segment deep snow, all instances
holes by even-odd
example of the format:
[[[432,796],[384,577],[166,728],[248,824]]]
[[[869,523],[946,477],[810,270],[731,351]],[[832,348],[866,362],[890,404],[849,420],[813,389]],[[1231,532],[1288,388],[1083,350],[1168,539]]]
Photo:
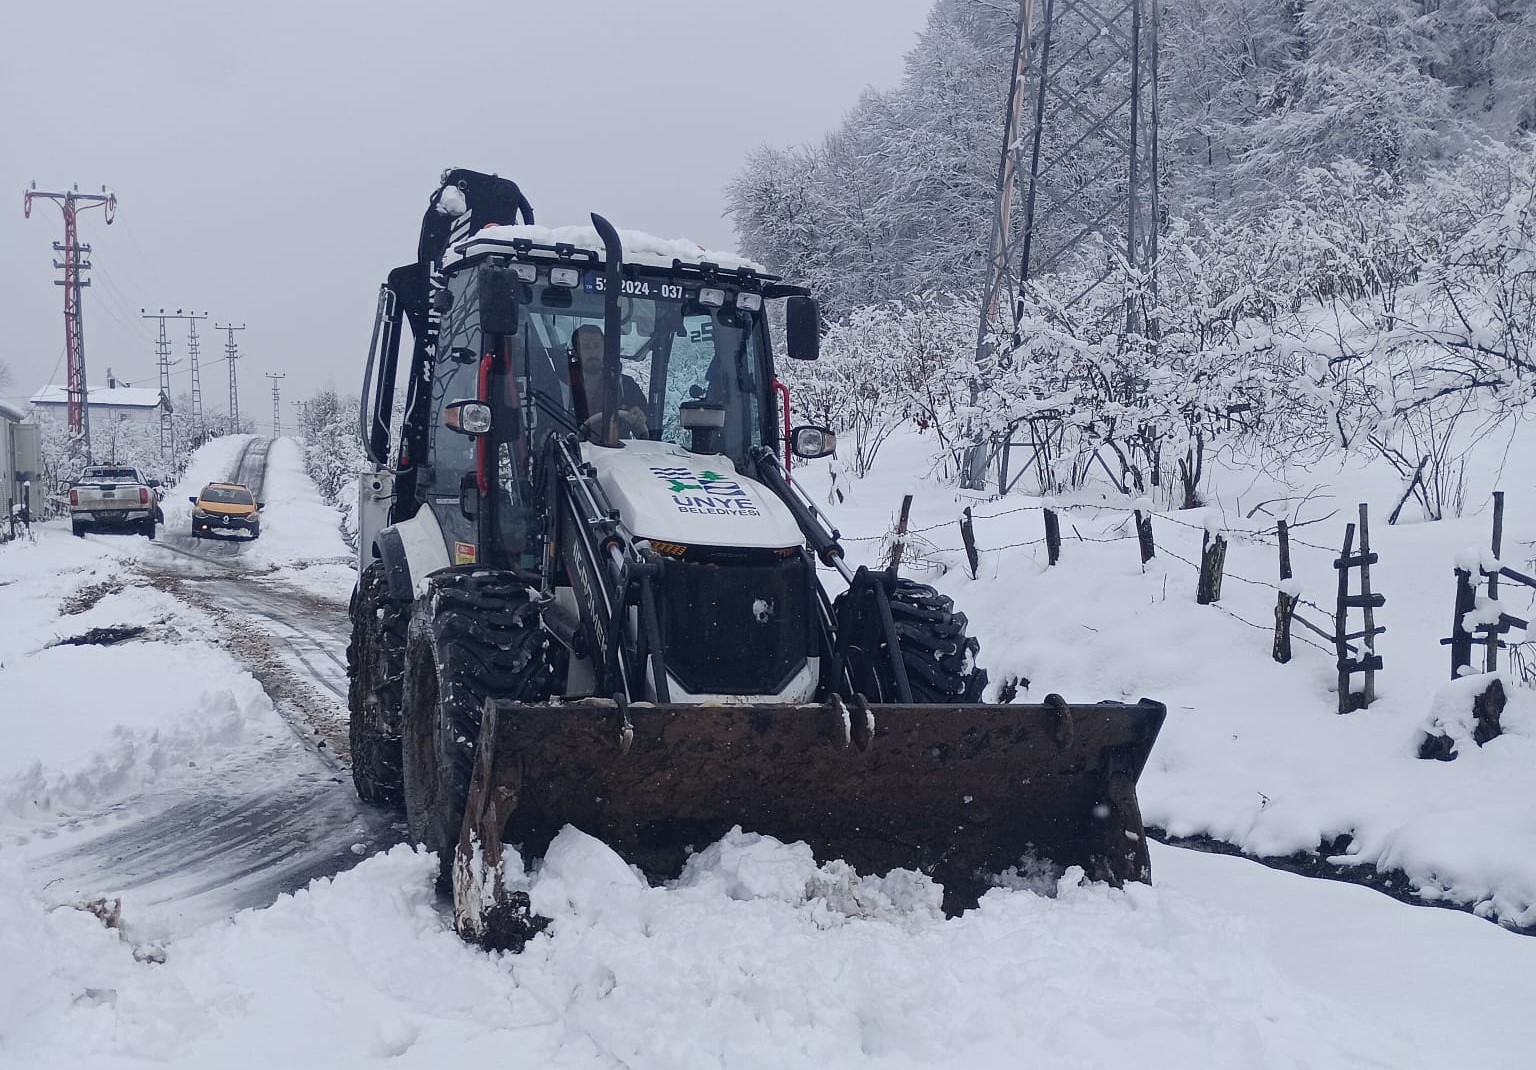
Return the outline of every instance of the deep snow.
[[[675,886],[650,889],[601,843],[568,829],[529,878],[535,907],[553,922],[520,956],[484,954],[458,942],[432,889],[433,860],[400,846],[262,907],[178,927],[126,896],[118,930],[75,905],[117,891],[111,869],[67,895],[39,878],[38,844],[75,835],[80,814],[107,814],[149,788],[173,790],[186,765],[234,762],[283,726],[244,668],[198,636],[196,612],[132,580],[128,560],[167,553],[140,540],[72,539],[55,525],[0,551],[0,754],[0,888],[0,1066],[548,1066],[1523,1067],[1536,1036],[1527,1006],[1536,942],[1464,913],[1404,905],[1368,889],[1276,872],[1246,860],[1153,846],[1154,885],[1117,890],[1064,878],[1053,895],[1000,887],[963,917],[942,919],[922,877],[861,878],[798,847],[739,832],[701,853]],[[994,679],[1021,671],[1034,699],[1053,689],[1075,700],[1153,696],[1170,703],[1170,719],[1141,787],[1147,817],[1175,832],[1212,832],[1254,851],[1307,848],[1351,830],[1359,863],[1395,865],[1512,919],[1531,904],[1530,695],[1513,687],[1505,737],[1448,763],[1418,761],[1412,750],[1447,675],[1437,634],[1448,625],[1451,558],[1486,537],[1486,518],[1374,531],[1387,627],[1381,702],[1362,714],[1334,715],[1331,654],[1301,645],[1291,666],[1268,662],[1268,637],[1217,609],[1193,605],[1193,572],[1170,555],[1193,557],[1204,518],[1164,515],[1155,523],[1164,555],[1144,571],[1122,533],[1124,502],[1070,508],[1063,563],[1047,570],[1041,547],[985,548],[1039,538],[1039,514],[1010,499],[972,503],[984,552],[980,579],[965,578],[954,553],[938,582],[969,615]],[[919,477],[925,443],[906,437],[833,513],[847,534],[879,536],[905,489],[918,493],[914,522],[937,547],[955,546],[956,493]],[[116,658],[134,652],[152,665],[156,703],[106,701]],[[43,647],[52,639],[106,623],[146,623],[152,639],[115,648]],[[1274,592],[1228,579],[1223,607],[1264,625]],[[1228,570],[1255,579],[1274,577],[1271,548],[1235,539]],[[114,579],[127,585],[80,616],[57,616],[58,602],[83,586]],[[1306,593],[1320,601],[1333,577],[1328,550],[1296,551]],[[273,449],[272,486],[302,487],[296,451]],[[1510,547],[1532,532],[1536,503],[1510,499]],[[310,561],[326,527],[313,515],[288,552]],[[1298,529],[1298,538],[1331,545],[1342,520]],[[259,567],[302,578],[272,541]],[[280,530],[291,498],[267,492],[269,529]],[[273,781],[290,774],[292,757],[271,763]],[[823,496],[824,472],[801,474]]]

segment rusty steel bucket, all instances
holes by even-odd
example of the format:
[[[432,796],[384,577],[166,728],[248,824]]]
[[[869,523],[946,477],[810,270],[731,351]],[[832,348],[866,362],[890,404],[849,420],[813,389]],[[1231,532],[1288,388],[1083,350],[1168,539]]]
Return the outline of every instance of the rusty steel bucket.
[[[866,705],[860,702],[795,705],[651,705],[592,700],[560,705],[525,705],[492,699],[485,705],[454,874],[456,923],[464,937],[491,946],[518,946],[530,930],[526,896],[508,894],[500,879],[503,843],[515,843],[536,857],[567,823],[603,841],[654,879],[675,878],[690,854],[713,843],[734,827],[809,845],[819,860],[841,859],[866,875],[901,868],[922,871],[944,886],[944,909],[953,914],[974,905],[992,876],[1028,857],[1082,867],[1089,878],[1116,884],[1150,879],[1148,852],[1134,788],[1166,713],[1157,701],[1069,705],[1053,694],[1044,703],[1011,705]]]

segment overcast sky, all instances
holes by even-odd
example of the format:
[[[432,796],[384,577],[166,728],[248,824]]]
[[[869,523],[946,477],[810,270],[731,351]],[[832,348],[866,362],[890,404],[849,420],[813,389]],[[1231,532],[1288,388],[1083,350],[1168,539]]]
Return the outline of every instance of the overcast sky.
[[[0,279],[6,328],[0,358],[13,372],[5,399],[28,396],[47,381],[64,382],[62,293],[51,265],[63,227],[58,207],[42,201],[23,219],[22,189],[112,188],[120,199],[115,224],[105,227],[100,210],[81,214],[81,240],[92,245],[91,287],[84,292],[84,334],[91,383],[104,383],[107,368],[134,385],[155,386],[155,324],[139,319],[139,308],[205,311],[202,384],[208,412],[228,408],[221,322],[241,322],[241,413],[271,419],[269,371],[285,373],[283,407],[331,383],[346,393],[358,389],[378,285],[390,268],[413,259],[420,215],[445,166],[503,173],[521,183],[542,223],[583,222],[594,209],[624,227],[731,249],[735,238],[723,214],[722,188],[754,146],[813,142],[833,128],[864,87],[893,87],[932,0],[653,0],[376,2],[132,3],[77,0],[13,9],[0,36],[0,195]],[[172,324],[175,393],[187,389],[186,323]]]

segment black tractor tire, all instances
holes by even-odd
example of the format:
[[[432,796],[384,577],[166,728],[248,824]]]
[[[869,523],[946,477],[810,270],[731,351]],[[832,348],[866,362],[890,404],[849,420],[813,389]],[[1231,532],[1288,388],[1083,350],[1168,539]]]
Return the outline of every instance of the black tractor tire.
[[[427,595],[417,603],[407,644],[403,697],[402,750],[403,781],[407,826],[411,840],[438,852],[441,887],[450,888],[453,856],[459,840],[483,708],[487,697],[532,703],[548,699],[557,686],[557,647],[541,625],[538,608],[530,601],[525,583],[506,573],[473,565],[441,570],[430,577]]]
[[[382,562],[374,562],[362,571],[349,608],[352,630],[347,652],[349,684],[349,738],[354,786],[362,801],[398,811],[403,807],[400,726],[406,638],[410,606],[391,598]]]
[[[901,577],[888,587],[891,613],[914,704],[967,704],[979,702],[989,676],[976,662],[980,642],[967,634],[968,620],[965,614],[954,610],[952,599],[925,585]],[[871,590],[854,606],[850,617],[852,634],[846,637],[848,668],[854,691],[875,702],[898,702],[899,691],[878,610]],[[850,589],[834,600],[834,619],[842,622],[845,604],[855,591]]]

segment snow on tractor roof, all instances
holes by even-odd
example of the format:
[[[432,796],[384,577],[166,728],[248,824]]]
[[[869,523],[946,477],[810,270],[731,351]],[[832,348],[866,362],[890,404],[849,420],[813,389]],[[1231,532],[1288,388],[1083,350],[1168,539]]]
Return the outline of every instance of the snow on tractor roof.
[[[624,263],[671,268],[675,260],[690,264],[712,263],[725,270],[747,269],[763,274],[768,272],[762,265],[733,253],[709,250],[689,239],[666,239],[638,231],[620,229],[618,233],[623,246]],[[552,228],[539,225],[488,225],[466,240],[454,246],[447,260],[485,250],[476,246],[483,241],[506,243],[521,239],[548,246],[564,244],[592,251],[602,260],[603,244],[595,229],[588,224]]]

